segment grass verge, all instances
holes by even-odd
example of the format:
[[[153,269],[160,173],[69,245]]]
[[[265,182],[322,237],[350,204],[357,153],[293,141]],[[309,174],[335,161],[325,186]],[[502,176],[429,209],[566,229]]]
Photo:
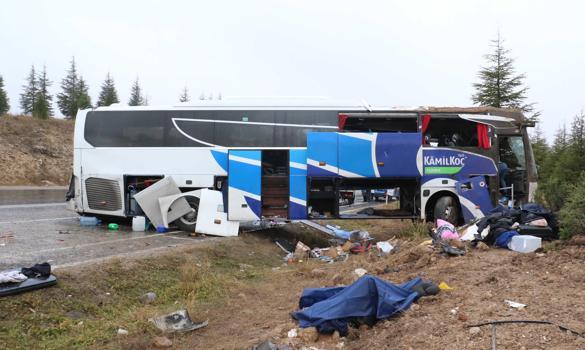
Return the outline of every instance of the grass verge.
[[[260,280],[269,268],[280,263],[271,246],[254,244],[259,239],[247,236],[245,240],[235,239],[225,243],[221,242],[204,247],[192,248],[145,259],[112,261],[102,265],[55,272],[59,280],[58,286],[0,299],[0,344],[7,349],[77,349],[94,348],[105,349],[128,348],[144,348],[158,331],[148,322],[149,318],[183,308],[193,311],[219,304],[228,293],[244,283],[254,283]],[[140,296],[149,291],[155,292],[158,296],[153,304],[142,304]],[[117,336],[117,328],[127,329],[130,335],[126,337]]]

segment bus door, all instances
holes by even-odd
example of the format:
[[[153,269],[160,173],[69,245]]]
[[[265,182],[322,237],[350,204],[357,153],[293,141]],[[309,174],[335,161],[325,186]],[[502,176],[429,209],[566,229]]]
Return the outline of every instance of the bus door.
[[[261,174],[262,156],[261,151],[249,150],[229,150],[228,157],[228,220],[237,221],[253,221],[261,219]]]
[[[485,216],[493,207],[491,201],[487,183],[484,176],[477,176],[463,179],[455,182],[456,189],[463,212],[464,221],[466,222]]]
[[[500,187],[509,189],[513,186],[515,198],[522,197],[526,194],[526,171],[527,167],[526,158],[525,147],[522,135],[499,135],[499,153],[500,161],[499,165],[500,175]],[[511,198],[509,190],[501,192]]]

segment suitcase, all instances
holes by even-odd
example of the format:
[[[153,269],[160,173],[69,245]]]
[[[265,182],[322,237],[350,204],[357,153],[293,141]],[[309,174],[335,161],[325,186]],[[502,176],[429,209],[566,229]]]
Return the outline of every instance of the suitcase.
[[[0,283],[0,297],[12,295],[32,290],[43,288],[57,284],[57,279],[54,275],[50,275],[45,278],[28,278],[27,280],[17,283]]]
[[[553,240],[558,239],[558,236],[549,226],[543,227],[527,225],[520,225],[517,232],[521,235],[529,235],[539,237],[543,240]]]

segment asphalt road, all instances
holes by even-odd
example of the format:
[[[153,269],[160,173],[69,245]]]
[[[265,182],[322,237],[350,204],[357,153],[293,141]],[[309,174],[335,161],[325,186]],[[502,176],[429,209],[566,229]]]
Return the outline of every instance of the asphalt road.
[[[132,232],[130,226],[120,225],[119,231],[108,231],[105,225],[94,227],[83,227],[79,225],[79,218],[77,214],[65,209],[65,203],[45,203],[38,204],[0,205],[0,270],[7,268],[25,266],[47,261],[55,267],[61,267],[101,261],[109,258],[143,254],[147,255],[159,251],[182,245],[195,244],[204,239],[208,240],[213,238],[194,238],[181,231],[160,234],[152,232]]]

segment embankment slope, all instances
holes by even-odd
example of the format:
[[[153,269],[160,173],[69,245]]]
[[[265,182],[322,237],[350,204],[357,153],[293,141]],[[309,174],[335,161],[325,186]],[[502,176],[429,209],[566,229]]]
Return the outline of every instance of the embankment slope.
[[[66,185],[70,179],[72,160],[74,121],[55,119],[41,120],[25,116],[14,116],[6,115],[0,117],[0,186],[29,185],[41,185],[45,186],[58,185]]]

